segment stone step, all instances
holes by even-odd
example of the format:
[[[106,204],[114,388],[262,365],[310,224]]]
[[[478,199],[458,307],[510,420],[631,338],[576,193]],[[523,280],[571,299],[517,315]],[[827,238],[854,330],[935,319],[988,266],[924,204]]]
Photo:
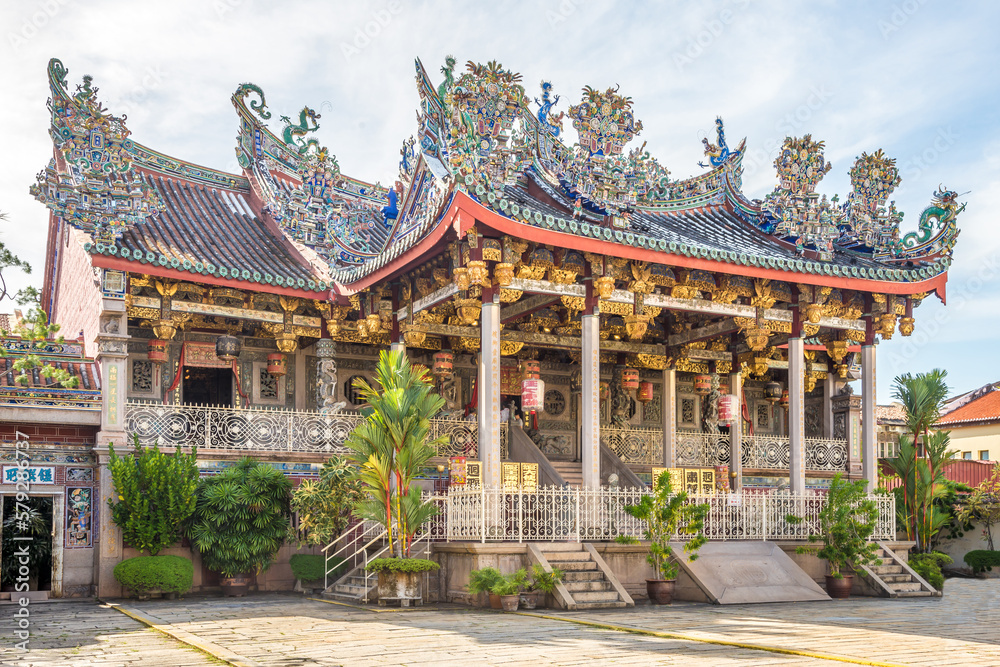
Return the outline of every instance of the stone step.
[[[610,591],[613,590],[613,586],[603,578],[599,580],[586,581],[562,582],[566,589],[571,592],[575,600],[577,597],[577,592]]]
[[[597,564],[592,561],[554,561],[549,558],[549,563],[553,568],[557,567],[565,572],[576,571],[597,571],[598,569]]]
[[[590,553],[585,551],[568,551],[550,552],[546,550],[542,550],[542,554],[550,563],[554,560],[557,560],[561,562],[574,561],[589,561],[591,557]]]
[[[366,578],[362,576],[351,576],[344,583],[352,585],[361,586],[367,586],[374,585],[377,579],[366,580]]]
[[[619,600],[602,602],[578,602],[571,607],[571,610],[604,609],[613,608],[624,608],[628,606],[626,602]]]
[[[879,566],[874,566],[871,568],[874,573],[880,576],[886,574],[899,574],[903,573],[903,569],[901,565],[883,565]]]
[[[897,592],[904,592],[921,591],[921,583],[914,581],[910,582],[897,582],[888,584],[891,589]]]
[[[363,595],[368,589],[364,586],[357,586],[345,584],[338,584],[334,586],[333,592],[356,596],[357,595]]]
[[[549,543],[538,543],[537,546],[542,553],[561,552],[583,552],[584,548],[582,544],[577,542],[551,542]]]
[[[605,579],[602,571],[596,570],[572,571],[564,572],[563,581],[568,582],[595,581]]]
[[[901,574],[889,574],[881,575],[880,577],[882,581],[888,584],[891,583],[908,582],[912,581],[911,576],[907,573],[903,573]]]
[[[897,597],[930,597],[934,595],[932,592],[928,591],[921,590],[919,591],[901,591],[896,594]]]
[[[617,591],[612,590],[610,591],[580,592],[571,594],[576,603],[596,602],[614,602],[620,600]]]

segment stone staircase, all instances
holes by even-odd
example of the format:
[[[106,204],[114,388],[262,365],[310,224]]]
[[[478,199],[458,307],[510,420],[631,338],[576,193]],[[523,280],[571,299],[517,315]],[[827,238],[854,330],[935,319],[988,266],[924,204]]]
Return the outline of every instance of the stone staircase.
[[[580,462],[566,461],[556,461],[550,460],[551,465],[570,486],[574,487],[583,485],[582,465]]]
[[[528,545],[529,558],[538,563],[547,571],[557,568],[564,572],[563,581],[557,586],[554,596],[559,607],[572,610],[634,607],[634,602],[602,558],[590,544],[570,543],[539,543]]]
[[[867,573],[868,577],[855,578],[857,582],[863,586],[867,584],[874,594],[884,597],[902,598],[907,597],[920,597],[941,596],[940,592],[936,590],[915,572],[890,549],[885,544],[878,542],[879,550],[876,556],[881,560],[878,564],[870,566],[862,566],[861,569]]]
[[[362,568],[358,567],[351,570],[328,587],[322,594],[323,599],[360,604],[366,600],[371,601],[375,599],[375,590],[377,586],[377,577],[366,580]]]

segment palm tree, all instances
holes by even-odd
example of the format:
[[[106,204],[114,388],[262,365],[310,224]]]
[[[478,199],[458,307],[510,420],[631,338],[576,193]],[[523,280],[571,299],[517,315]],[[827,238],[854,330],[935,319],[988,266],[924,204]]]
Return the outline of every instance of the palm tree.
[[[414,370],[404,352],[382,351],[376,369],[376,389],[360,378],[353,384],[369,407],[363,410],[366,418],[349,436],[345,444],[351,451],[347,458],[361,469],[359,475],[370,495],[355,506],[355,515],[382,523],[398,559],[408,555],[411,538],[418,528],[437,511],[435,504],[423,502],[420,489],[411,485],[440,445],[447,444],[447,435],[429,442],[430,419],[443,408],[445,400],[432,392],[432,387],[426,380],[426,369]]]
[[[906,413],[907,428],[913,438],[914,444],[922,438],[926,441],[930,428],[940,418],[940,409],[949,391],[946,381],[947,370],[935,369],[927,373],[920,373],[913,375],[907,373],[896,377],[894,381],[893,397],[903,405]],[[923,453],[926,459],[926,446]]]

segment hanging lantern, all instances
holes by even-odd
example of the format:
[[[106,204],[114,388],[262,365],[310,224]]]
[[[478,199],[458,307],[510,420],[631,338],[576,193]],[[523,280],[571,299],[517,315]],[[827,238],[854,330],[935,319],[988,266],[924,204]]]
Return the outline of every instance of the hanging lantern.
[[[780,407],[787,409],[789,405],[789,393],[786,388],[782,393],[780,400]]]
[[[739,405],[738,397],[736,395],[728,394],[720,397],[718,403],[718,409],[719,421],[723,423],[727,423],[731,424],[738,419]]]
[[[599,385],[599,398],[601,402],[609,400],[610,396],[610,383],[606,381],[602,381]]]
[[[150,361],[157,364],[165,362],[167,359],[167,351],[168,341],[157,339],[149,340],[147,356]]]
[[[765,384],[764,389],[764,397],[768,402],[775,403],[781,399],[782,393],[782,387],[780,383],[776,382],[770,382]]]
[[[540,379],[540,362],[536,360],[525,360],[521,362],[522,374],[523,379]]]
[[[451,376],[453,371],[453,353],[449,350],[443,350],[434,354],[433,360],[433,374],[438,377],[443,378]]]
[[[241,351],[241,342],[237,337],[230,335],[223,335],[218,338],[216,342],[216,356],[226,361],[233,361],[237,359]]]
[[[545,385],[543,380],[532,378],[527,378],[521,381],[521,407],[523,411],[532,411],[539,412],[544,410],[544,401]]]
[[[622,372],[622,388],[627,391],[632,391],[638,389],[639,385],[639,373],[637,369],[631,368],[625,368]]]
[[[275,352],[267,355],[267,372],[271,375],[277,377],[284,376],[287,372],[287,361],[284,354]]]
[[[696,374],[693,379],[694,389],[697,394],[702,395],[707,395],[711,392],[712,382],[711,376],[707,374]]]
[[[649,381],[643,381],[639,383],[637,395],[637,400],[643,404],[650,402],[653,398],[653,383]]]

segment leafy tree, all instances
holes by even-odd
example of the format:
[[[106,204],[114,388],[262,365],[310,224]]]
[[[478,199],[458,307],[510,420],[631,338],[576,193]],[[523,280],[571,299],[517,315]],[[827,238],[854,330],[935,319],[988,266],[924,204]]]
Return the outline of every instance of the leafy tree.
[[[32,269],[29,263],[21,259],[15,254],[0,240],[0,301],[10,296],[8,290],[5,278],[3,274],[6,269],[13,268],[21,270],[26,274],[30,274]],[[28,288],[18,292],[16,298],[19,302],[32,294],[38,294],[33,288]],[[0,212],[0,222],[8,222],[8,216],[5,212]]]
[[[939,419],[941,407],[948,394],[949,389],[945,381],[947,371],[939,369],[935,369],[929,372],[912,375],[908,373],[897,376],[894,380],[893,395],[905,408],[907,428],[914,442],[918,441],[922,436],[926,438],[931,428]]]
[[[1000,461],[994,467],[991,476],[974,489],[960,507],[958,516],[960,520],[971,522],[975,521],[983,526],[983,533],[987,540],[988,550],[995,550],[992,532],[993,526],[1000,524]]]
[[[22,564],[15,553],[27,544],[27,566],[30,578],[41,579],[46,575],[41,569],[51,562],[52,541],[51,537],[52,525],[52,502],[51,498],[29,497],[23,511],[18,512],[14,495],[4,497],[4,518],[2,526],[2,542],[0,546],[3,556],[0,580],[6,586],[15,584]],[[18,537],[29,537],[32,539],[23,541],[14,539]]]
[[[368,495],[354,506],[356,516],[376,521],[384,526],[397,558],[408,557],[412,536],[418,528],[437,512],[435,504],[423,501],[420,488],[411,485],[439,446],[447,443],[447,435],[429,442],[430,419],[442,409],[445,402],[425,380],[426,369],[415,370],[404,353],[382,351],[376,369],[376,388],[360,378],[353,384],[369,407],[364,412],[366,419],[353,430],[345,444],[351,451],[347,458],[360,468],[360,478]]]
[[[304,480],[292,494],[291,510],[298,513],[300,542],[309,545],[326,545],[342,533],[349,523],[353,507],[365,497],[361,482],[355,468],[339,457],[333,457],[322,466],[319,480]]]
[[[697,559],[697,551],[708,541],[703,532],[705,519],[709,510],[709,504],[687,504],[688,494],[684,489],[675,495],[672,490],[668,471],[664,471],[656,481],[653,494],[643,495],[637,505],[625,505],[625,511],[630,515],[645,522],[645,538],[650,541],[650,553],[647,559],[659,578],[666,580],[675,580],[680,566],[672,560],[673,550],[669,543],[677,535],[694,535],[682,546],[690,561]]]
[[[155,556],[162,549],[170,546],[180,539],[184,526],[195,510],[196,502],[195,492],[198,485],[198,471],[196,461],[196,448],[189,454],[182,453],[179,445],[173,455],[164,454],[157,446],[145,449],[139,442],[138,435],[134,435],[134,454],[118,455],[113,446],[109,446],[109,463],[117,498],[108,498],[113,523],[121,528],[124,541],[140,551]]]
[[[290,514],[291,482],[283,473],[270,465],[247,457],[215,476],[202,479],[198,487],[196,509],[188,533],[201,554],[203,561],[210,569],[228,577],[255,572],[259,573],[269,568],[288,533]]]

